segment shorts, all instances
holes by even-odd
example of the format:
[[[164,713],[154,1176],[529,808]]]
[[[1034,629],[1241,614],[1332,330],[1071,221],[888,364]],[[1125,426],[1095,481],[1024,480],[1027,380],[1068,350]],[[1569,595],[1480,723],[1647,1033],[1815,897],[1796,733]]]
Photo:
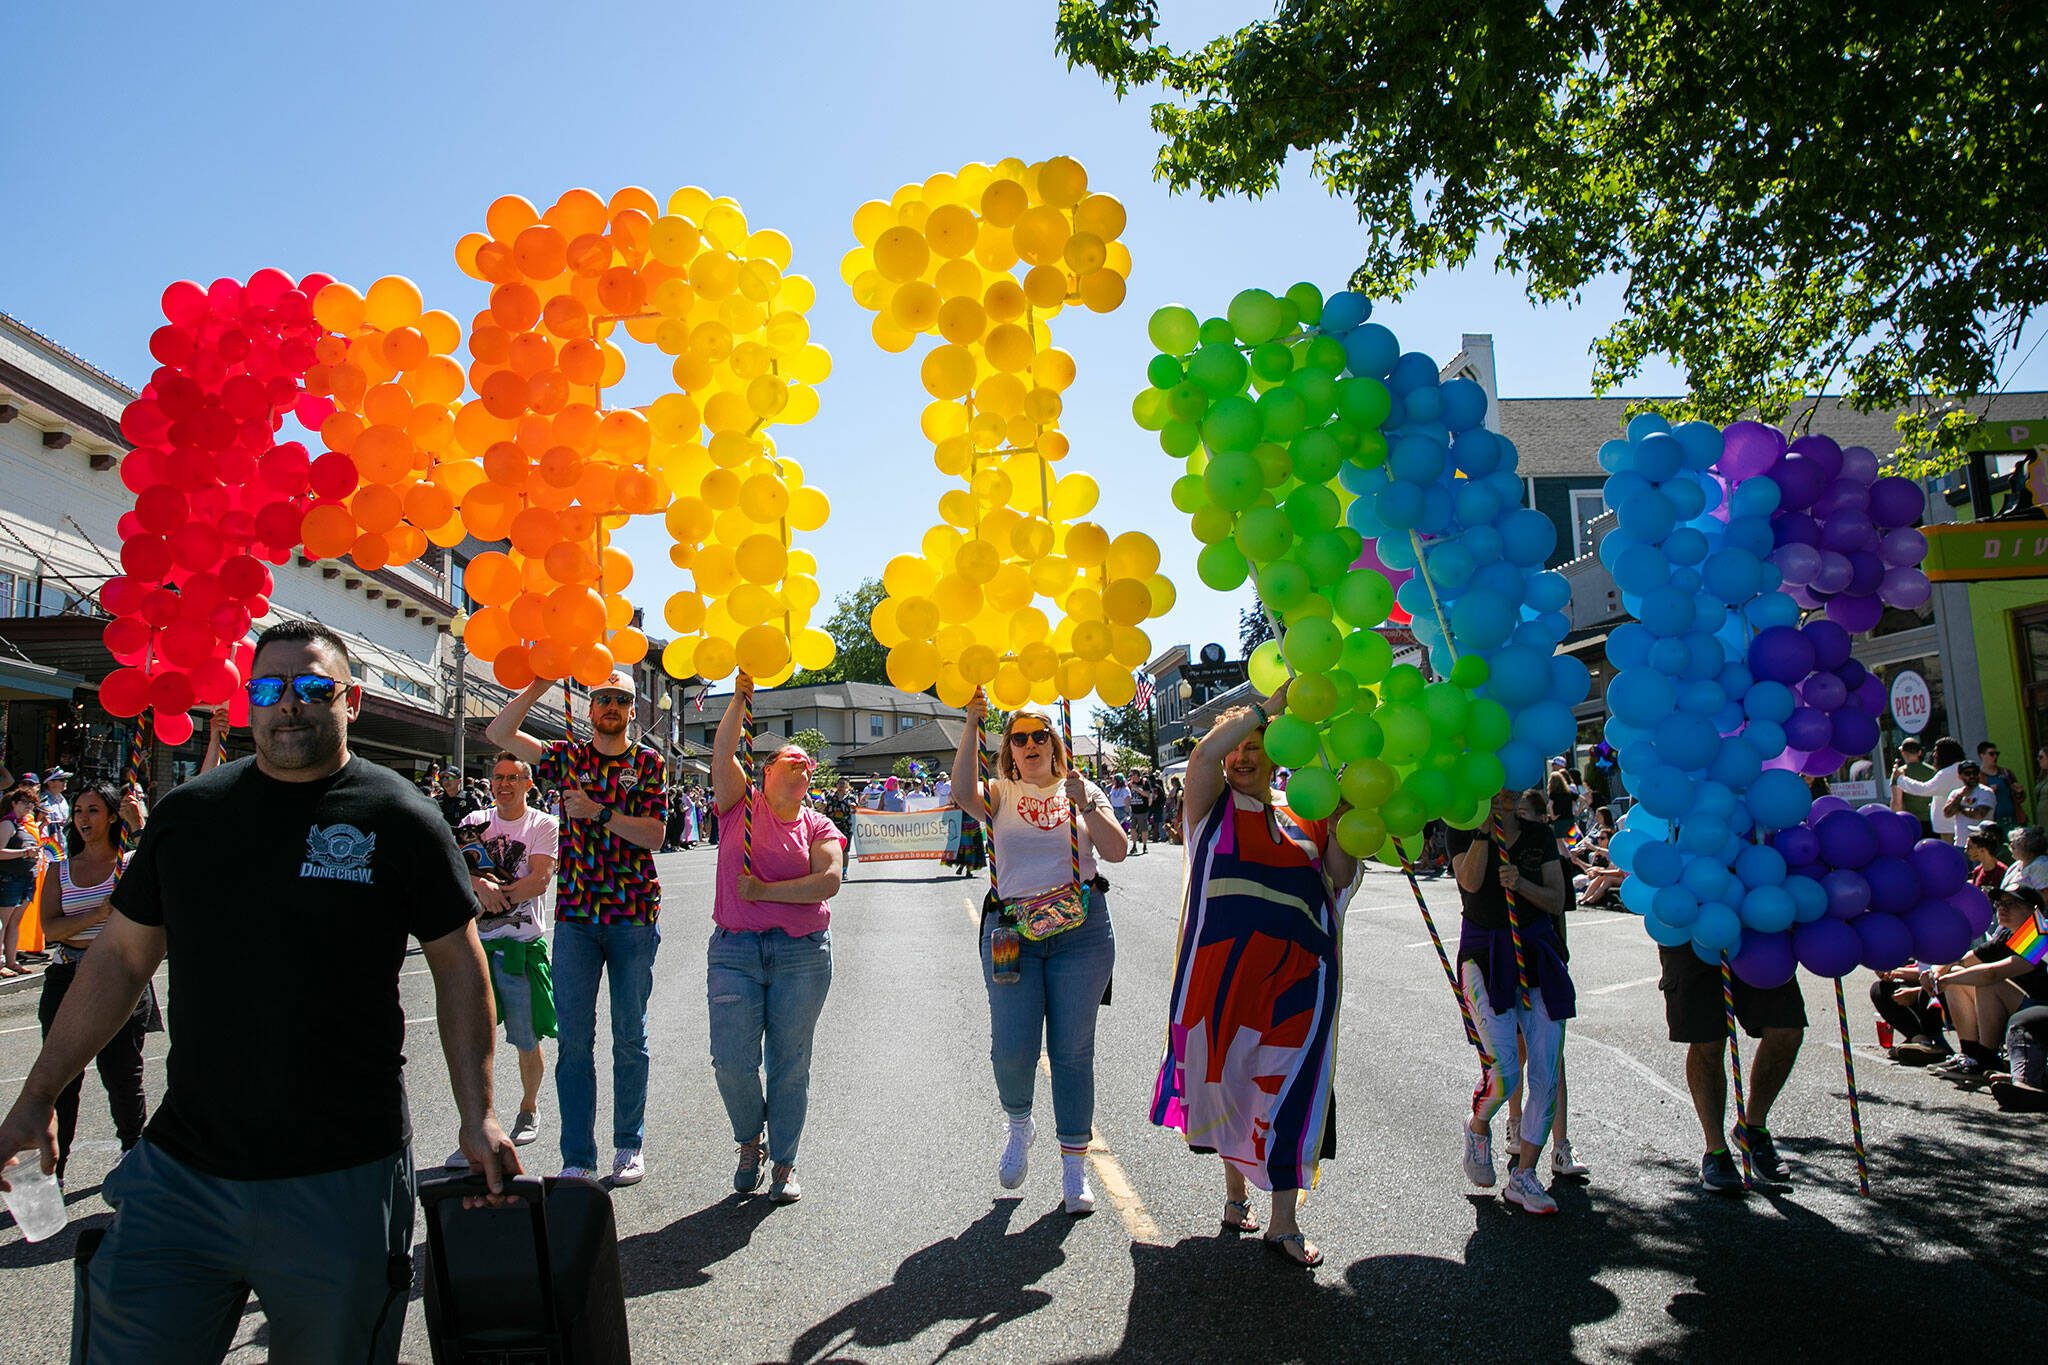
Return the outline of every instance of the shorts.
[[[1672,1042],[1690,1044],[1718,1043],[1727,1036],[1719,966],[1703,962],[1690,947],[1660,948],[1661,973],[1658,985],[1664,996],[1669,1037]],[[1807,1024],[1803,998],[1795,979],[1770,989],[1758,989],[1736,976],[1732,980],[1735,1015],[1746,1033],[1756,1039],[1767,1029],[1803,1029]]]
[[[1135,837],[1141,840],[1149,838],[1152,827],[1152,821],[1148,812],[1134,812],[1126,829]]]
[[[493,989],[503,1021],[506,1040],[518,1051],[532,1051],[540,1046],[540,1037],[534,1022],[532,981],[523,973],[511,973],[504,970],[505,959],[502,955],[486,952]]]

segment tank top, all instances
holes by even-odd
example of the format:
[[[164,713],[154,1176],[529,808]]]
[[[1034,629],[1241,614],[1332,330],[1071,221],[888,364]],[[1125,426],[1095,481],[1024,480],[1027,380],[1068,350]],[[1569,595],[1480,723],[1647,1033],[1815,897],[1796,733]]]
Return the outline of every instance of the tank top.
[[[79,886],[72,881],[70,860],[56,864],[60,893],[60,908],[67,916],[100,904],[107,899],[132,853],[123,853],[113,872],[104,880],[89,886]],[[86,945],[98,936],[105,924],[103,920],[68,937],[66,941],[73,954],[82,953]]]

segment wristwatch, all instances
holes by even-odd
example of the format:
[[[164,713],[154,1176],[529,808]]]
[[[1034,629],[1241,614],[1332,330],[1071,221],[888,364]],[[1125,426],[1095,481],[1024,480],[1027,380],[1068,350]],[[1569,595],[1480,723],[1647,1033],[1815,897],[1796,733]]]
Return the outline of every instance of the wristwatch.
[[[596,822],[601,826],[609,826],[614,813],[613,808],[609,806],[601,807]]]

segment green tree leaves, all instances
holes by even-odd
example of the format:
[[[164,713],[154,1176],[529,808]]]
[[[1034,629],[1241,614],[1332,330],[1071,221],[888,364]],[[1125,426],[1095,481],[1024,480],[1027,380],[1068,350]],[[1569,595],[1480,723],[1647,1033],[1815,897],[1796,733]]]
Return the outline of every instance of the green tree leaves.
[[[1263,194],[1292,155],[1307,153],[1314,176],[1357,207],[1365,241],[1352,286],[1374,296],[1400,296],[1427,270],[1466,264],[1483,250],[1523,278],[1532,302],[1571,301],[1591,281],[1615,273],[1624,283],[1626,314],[1593,348],[1593,388],[1606,392],[1663,355],[1685,370],[1692,394],[1669,415],[1782,420],[1803,394],[1839,390],[1856,408],[1911,408],[1899,425],[1904,451],[1942,465],[1970,420],[1955,396],[1995,392],[2013,367],[2022,327],[2048,294],[2048,139],[2048,6],[2027,3],[1828,6],[1782,0],[1477,0],[1444,6],[1403,0],[1283,0],[1275,17],[1182,49],[1159,42],[1157,0],[1062,0],[1056,41],[1071,64],[1092,68],[1119,92],[1157,87],[1158,176],[1177,192]]]

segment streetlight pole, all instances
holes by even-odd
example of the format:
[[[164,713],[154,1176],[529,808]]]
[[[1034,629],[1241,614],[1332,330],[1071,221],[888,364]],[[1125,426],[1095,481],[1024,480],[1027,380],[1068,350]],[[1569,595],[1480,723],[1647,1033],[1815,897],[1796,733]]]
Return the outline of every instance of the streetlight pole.
[[[453,729],[452,751],[453,765],[459,780],[466,778],[465,761],[466,735],[466,662],[467,654],[464,636],[468,619],[467,612],[458,611],[451,619],[449,629],[454,643],[455,665],[455,679],[452,693]]]

